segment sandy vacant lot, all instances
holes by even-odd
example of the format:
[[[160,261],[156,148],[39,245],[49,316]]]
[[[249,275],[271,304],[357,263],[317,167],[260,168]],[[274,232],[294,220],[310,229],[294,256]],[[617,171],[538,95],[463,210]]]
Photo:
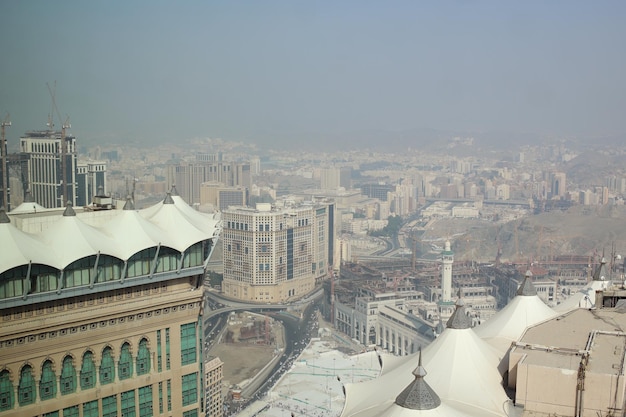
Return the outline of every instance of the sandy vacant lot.
[[[224,364],[223,369],[223,380],[230,385],[235,384],[239,384],[245,380],[251,378],[267,364],[273,358],[274,347],[249,345],[242,343],[221,343],[211,348],[210,355],[219,357]]]

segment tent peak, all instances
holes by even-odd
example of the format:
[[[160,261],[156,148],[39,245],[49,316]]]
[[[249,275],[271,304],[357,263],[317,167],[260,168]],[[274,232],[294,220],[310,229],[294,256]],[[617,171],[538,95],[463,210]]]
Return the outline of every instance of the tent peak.
[[[538,294],[532,282],[532,273],[529,269],[525,274],[524,279],[521,284],[516,293],[517,295],[524,296],[534,296]]]
[[[416,410],[429,410],[437,408],[441,403],[440,398],[424,379],[424,377],[427,373],[422,365],[422,353],[420,347],[418,365],[413,372],[415,378],[396,398],[395,403],[404,408]]]

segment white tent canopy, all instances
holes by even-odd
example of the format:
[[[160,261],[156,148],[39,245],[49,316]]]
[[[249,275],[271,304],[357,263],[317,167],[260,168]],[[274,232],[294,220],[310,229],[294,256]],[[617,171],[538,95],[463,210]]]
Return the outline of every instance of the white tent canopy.
[[[19,266],[28,264],[35,259],[38,264],[43,264],[51,266],[56,266],[57,262],[50,249],[34,237],[18,229],[10,223],[9,219],[4,211],[0,211],[0,242],[2,242],[2,256],[0,256],[0,271],[7,271]]]
[[[134,254],[144,249],[162,244],[168,246],[168,236],[161,231],[158,227],[141,216],[134,210],[122,210],[119,214],[104,225],[103,229],[111,236],[127,236],[127,238],[118,242],[119,257],[124,260],[128,260]]]
[[[507,352],[510,347],[511,343],[518,340],[527,327],[549,319],[557,314],[542,301],[537,294],[536,290],[532,284],[531,272],[527,272],[525,277],[515,297],[501,310],[489,319],[474,329],[477,335],[494,347],[503,355]]]
[[[193,244],[207,239],[207,233],[201,229],[208,226],[199,226],[180,210],[176,207],[177,205],[168,193],[168,195],[163,202],[140,212],[148,220],[156,225],[166,233],[170,238],[168,246],[182,252]],[[208,223],[213,220],[211,216],[206,215],[202,220]],[[184,203],[183,199],[179,200]],[[179,201],[178,205],[182,205]],[[213,228],[212,232],[216,232]]]
[[[100,230],[88,225],[76,217],[75,213],[69,204],[62,216],[48,228],[41,233],[39,237],[43,243],[54,251],[56,261],[55,266],[62,270],[76,260],[99,253],[112,256],[118,256],[118,251],[116,243],[107,235]]]
[[[182,253],[194,244],[211,239],[215,239],[219,234],[219,223],[213,215],[196,212],[178,197],[175,202],[170,198],[148,209],[143,213],[132,210],[105,210],[77,215],[69,203],[62,216],[56,215],[50,216],[43,231],[35,234],[29,234],[15,227],[6,213],[0,209],[0,245],[3,249],[0,259],[0,273],[32,262],[47,265],[62,270],[77,260],[98,254],[111,256],[126,261],[136,253],[159,245],[169,247]],[[85,215],[108,219],[95,227],[82,221],[81,216]],[[149,219],[139,215],[149,213]],[[16,213],[19,217],[25,213]]]
[[[456,408],[466,411],[475,416],[506,416],[511,405],[502,385],[502,378],[497,368],[500,360],[500,355],[471,329],[462,303],[457,302],[457,308],[450,320],[447,327],[438,338],[424,349],[423,354],[424,367],[429,369],[429,373],[424,379],[437,394],[443,403],[450,405],[454,403]],[[404,365],[397,366],[377,379],[354,385],[346,385],[346,401],[342,416],[376,416],[375,410],[381,411],[379,407],[387,405],[387,411],[393,411],[392,401],[414,378],[412,372],[417,362],[416,355],[408,356]]]

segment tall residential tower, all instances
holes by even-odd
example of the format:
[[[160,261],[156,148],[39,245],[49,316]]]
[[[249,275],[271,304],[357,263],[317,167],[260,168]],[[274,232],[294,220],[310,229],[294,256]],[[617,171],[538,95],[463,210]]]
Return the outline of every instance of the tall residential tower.
[[[256,209],[242,207],[225,210],[223,214],[224,277],[222,291],[227,296],[249,301],[277,303],[299,298],[313,290],[316,284],[328,275],[332,262],[332,253],[334,204],[320,203],[278,208],[268,204],[258,204]]]
[[[77,163],[76,140],[74,136],[68,135],[65,131],[44,130],[40,131],[30,131],[20,138],[20,151],[28,156],[28,188],[34,201],[47,208],[62,208],[68,200],[75,204],[77,195],[76,182]]]

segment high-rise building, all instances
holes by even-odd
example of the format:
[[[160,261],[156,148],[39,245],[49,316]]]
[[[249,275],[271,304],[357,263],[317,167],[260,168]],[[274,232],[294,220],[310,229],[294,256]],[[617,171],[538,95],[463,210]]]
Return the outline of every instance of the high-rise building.
[[[552,198],[561,198],[565,196],[567,191],[566,176],[565,172],[550,172],[551,194]]]
[[[325,168],[322,168],[320,172],[320,188],[324,190],[334,190],[339,188],[341,183],[341,169],[337,167],[329,167]]]
[[[496,193],[497,199],[502,200],[509,200],[510,196],[510,187],[508,184],[502,183],[504,184],[498,184],[496,187]]]
[[[299,298],[313,290],[317,282],[326,277],[332,264],[334,231],[334,205],[326,203],[308,204],[291,207],[275,207],[265,204],[258,204],[256,208],[235,208],[224,210],[223,215],[224,234],[223,239],[224,277],[222,287],[223,293],[230,297],[251,301],[276,303]]]
[[[250,163],[229,162],[223,161],[220,158],[205,154],[199,154],[196,161],[177,164],[169,166],[168,177],[169,185],[175,185],[179,191],[180,195],[187,203],[192,204],[200,203],[200,193],[201,185],[206,182],[216,182],[221,183],[226,186],[244,187],[250,189],[251,184]]]
[[[211,204],[215,209],[224,210],[232,206],[246,206],[248,203],[248,189],[244,187],[236,187],[226,186],[221,183],[212,182],[202,183],[200,190],[200,205]]]
[[[59,210],[47,210],[37,216],[0,213],[0,310],[2,323],[0,329],[0,417],[25,416],[173,416],[198,417],[204,413],[202,320],[204,271],[219,233],[218,219],[192,210],[180,197],[168,195],[163,202],[137,212],[128,201],[125,210],[107,210],[78,213],[69,204],[61,216]],[[26,233],[21,230],[31,230],[41,229],[40,233]]]
[[[260,175],[261,173],[261,161],[260,157],[256,156],[251,158],[250,163],[250,170],[252,175]]]
[[[76,177],[77,187],[77,193],[76,206],[86,206],[92,204],[93,198],[97,195],[106,195],[107,191],[107,183],[106,179],[107,165],[105,161],[79,161],[77,167],[77,173]]]
[[[30,131],[20,138],[20,151],[28,155],[28,188],[34,201],[46,208],[63,208],[67,201],[74,203],[76,199],[76,175],[77,163],[76,140],[73,136],[60,132],[51,130],[43,131]]]
[[[382,201],[388,201],[388,193],[393,192],[396,188],[392,185],[388,184],[372,183],[361,185],[361,193],[366,196],[372,198],[376,198]]]
[[[205,417],[219,417],[223,416],[223,398],[222,391],[223,369],[223,362],[217,357],[210,357],[204,364],[204,383]]]

